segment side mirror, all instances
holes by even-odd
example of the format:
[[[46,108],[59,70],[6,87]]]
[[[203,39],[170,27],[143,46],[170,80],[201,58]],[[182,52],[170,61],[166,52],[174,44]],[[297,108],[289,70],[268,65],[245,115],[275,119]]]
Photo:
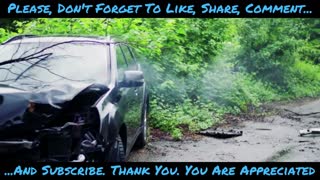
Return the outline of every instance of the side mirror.
[[[124,76],[123,81],[119,83],[120,87],[138,87],[143,85],[144,83],[144,79],[143,72],[141,71],[127,70],[129,71],[124,71]]]

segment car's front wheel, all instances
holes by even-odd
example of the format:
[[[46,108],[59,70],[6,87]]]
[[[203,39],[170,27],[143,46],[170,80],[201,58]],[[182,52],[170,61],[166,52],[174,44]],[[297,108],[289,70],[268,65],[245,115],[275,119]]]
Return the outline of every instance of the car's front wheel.
[[[147,143],[148,131],[148,123],[147,125],[148,117],[148,111],[149,107],[148,100],[146,100],[145,105],[144,103],[141,119],[142,129],[143,127],[142,131],[138,137],[136,141],[135,147],[139,149],[139,148],[143,148]]]
[[[125,160],[125,151],[123,143],[121,138],[119,134],[116,138],[115,142],[113,144],[110,148],[110,149],[108,153],[107,161],[110,162],[124,162]]]

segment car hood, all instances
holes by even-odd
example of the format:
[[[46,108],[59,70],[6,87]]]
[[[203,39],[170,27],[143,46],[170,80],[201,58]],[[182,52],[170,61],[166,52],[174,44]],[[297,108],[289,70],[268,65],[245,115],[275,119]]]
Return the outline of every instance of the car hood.
[[[92,85],[93,84],[87,83],[73,83],[71,84],[63,84],[45,85],[40,88],[31,88],[26,86],[21,88],[6,86],[0,86],[0,95],[5,96],[16,96],[21,98],[26,99],[31,102],[42,104],[49,104],[53,106],[53,107],[60,108],[57,104],[60,104],[67,101],[72,100],[75,96],[88,87]],[[0,107],[1,109],[1,105],[0,103]]]
[[[92,85],[88,83],[74,83],[70,84],[61,84],[47,85],[40,88],[33,89],[29,87],[25,87],[21,86],[17,88],[9,86],[0,85],[0,127],[6,126],[10,126],[16,124],[22,123],[23,117],[30,103],[31,102],[39,104],[46,104],[58,109],[62,108],[60,105],[68,101],[72,100],[75,96],[88,87]]]

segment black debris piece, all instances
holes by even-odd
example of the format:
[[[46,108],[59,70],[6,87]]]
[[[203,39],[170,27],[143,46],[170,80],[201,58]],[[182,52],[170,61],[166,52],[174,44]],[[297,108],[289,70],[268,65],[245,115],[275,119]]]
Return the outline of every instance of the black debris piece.
[[[210,129],[208,130],[200,131],[199,134],[212,137],[223,139],[235,137],[240,136],[244,133],[242,131],[230,129],[230,130],[214,129]]]

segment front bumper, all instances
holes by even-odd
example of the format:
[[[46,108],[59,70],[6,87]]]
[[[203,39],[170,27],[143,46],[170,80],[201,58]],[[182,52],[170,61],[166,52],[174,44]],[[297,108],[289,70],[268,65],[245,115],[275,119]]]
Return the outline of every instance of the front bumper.
[[[79,145],[81,128],[83,124],[73,123],[69,122],[60,127],[55,127],[44,129],[37,131],[35,135],[31,136],[27,139],[23,138],[0,139],[0,160],[21,160],[44,161],[69,161],[73,159],[78,156],[79,152]]]
[[[0,153],[12,153],[12,152],[21,150],[25,149],[29,149],[29,150],[34,148],[38,146],[39,144],[40,143],[26,140],[16,140],[14,141],[0,141]]]
[[[40,152],[39,143],[38,141],[18,140],[7,140],[5,141],[0,141],[0,160],[3,161],[15,161],[28,160],[35,161],[39,160],[41,156]]]

